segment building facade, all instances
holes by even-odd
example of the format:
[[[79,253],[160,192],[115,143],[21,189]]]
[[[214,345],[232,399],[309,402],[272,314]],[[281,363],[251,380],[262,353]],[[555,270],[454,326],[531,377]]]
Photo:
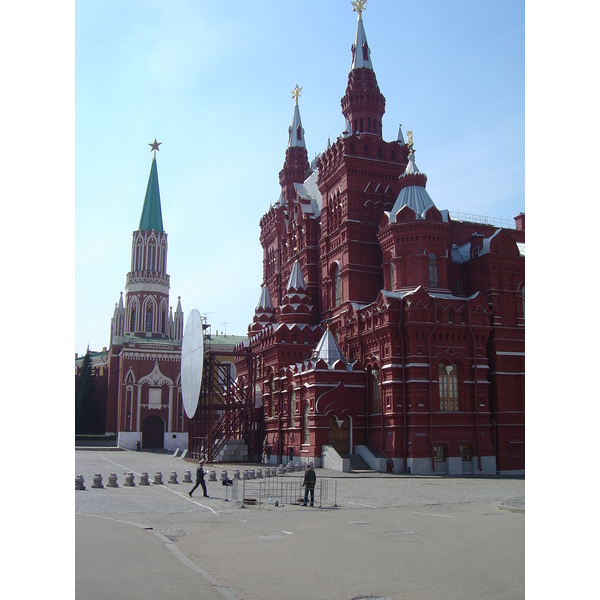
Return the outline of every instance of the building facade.
[[[359,453],[382,460],[392,472],[431,473],[519,473],[524,471],[525,413],[525,325],[524,318],[525,262],[524,256],[525,214],[517,215],[514,226],[498,227],[483,219],[461,220],[438,208],[426,190],[427,178],[417,167],[412,133],[399,130],[396,140],[384,141],[381,130],[386,101],[378,86],[362,16],[362,3],[357,3],[358,18],[347,87],[341,101],[345,131],[309,164],[299,106],[300,87],[292,91],[295,105],[283,167],[279,174],[281,196],[260,220],[260,242],[263,249],[263,278],[260,296],[245,344],[252,350],[252,375],[241,360],[236,368],[240,381],[259,381],[264,423],[264,450],[272,463],[298,458],[321,465],[331,448],[341,457]]]

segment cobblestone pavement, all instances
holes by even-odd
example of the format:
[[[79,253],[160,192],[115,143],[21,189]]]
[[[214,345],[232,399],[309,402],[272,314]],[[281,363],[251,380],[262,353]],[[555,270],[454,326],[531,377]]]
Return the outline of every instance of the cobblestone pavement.
[[[525,478],[491,477],[408,476],[385,474],[348,474],[317,468],[317,482],[327,482],[328,493],[320,509],[305,508],[296,503],[251,505],[231,501],[232,489],[220,485],[220,471],[225,468],[231,478],[235,469],[264,468],[259,465],[207,465],[206,470],[215,470],[218,482],[207,481],[209,498],[203,498],[200,487],[192,499],[187,494],[194,484],[182,483],[185,471],[195,472],[196,464],[162,453],[78,449],[75,455],[75,474],[84,476],[86,490],[75,491],[77,600],[113,599],[116,589],[133,598],[143,588],[145,600],[200,598],[238,600],[297,600],[312,597],[328,600],[348,600],[359,597],[389,598],[395,600],[466,600],[478,598],[516,600],[524,598],[524,518]],[[163,475],[163,485],[139,486],[141,473],[147,472],[151,483],[159,470]],[[104,489],[91,488],[95,473],[102,474]],[[297,481],[301,473],[292,473],[275,478],[287,482]],[[106,488],[110,473],[118,475],[118,488]],[[124,486],[126,473],[134,473],[135,487]],[[178,484],[167,483],[172,472],[177,472]],[[186,567],[182,569],[173,564],[173,558]]]
[[[194,485],[182,483],[185,471],[190,470],[194,479],[196,463],[175,458],[170,454],[145,452],[77,450],[76,455],[75,474],[84,476],[86,491],[76,493],[76,513],[96,514],[107,513],[127,514],[132,513],[194,513],[200,511],[226,513],[238,507],[225,505],[226,493],[231,500],[231,491],[220,484],[220,470],[225,469],[231,478],[235,469],[242,471],[250,467],[261,468],[261,465],[240,464],[236,465],[208,465],[205,470],[215,470],[218,482],[206,481],[210,498],[203,498],[199,487],[192,499],[186,494]],[[343,509],[404,507],[446,505],[495,501],[509,510],[525,512],[524,478],[484,477],[410,476],[373,473],[365,474],[348,474],[326,469],[316,469],[318,479],[328,480],[328,499],[323,502],[324,507],[335,505]],[[164,485],[139,486],[139,482],[142,472],[147,472],[152,483],[156,472],[162,473]],[[104,489],[92,488],[93,478],[96,473],[102,474]],[[119,488],[106,488],[110,473],[116,473]],[[134,473],[135,487],[124,486],[127,472]],[[302,477],[302,473],[290,473],[281,477],[289,480]],[[168,480],[172,471],[177,474],[178,484],[169,484]],[[287,505],[291,511],[299,507]],[[257,485],[257,480],[247,484]]]

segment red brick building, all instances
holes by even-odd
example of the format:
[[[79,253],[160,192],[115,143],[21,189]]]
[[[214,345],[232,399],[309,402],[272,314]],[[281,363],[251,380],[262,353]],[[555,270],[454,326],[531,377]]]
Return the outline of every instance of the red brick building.
[[[412,135],[399,129],[397,139],[387,142],[381,136],[386,100],[378,87],[360,9],[347,88],[340,102],[346,130],[310,164],[298,105],[299,88],[294,89],[295,106],[283,168],[279,174],[281,197],[260,220],[260,240],[263,250],[262,290],[247,342],[252,351],[253,379],[261,385],[265,452],[273,463],[298,458],[318,464],[357,453],[379,468],[382,464],[394,472],[431,473],[523,473],[525,432],[524,213],[515,217],[515,226],[498,227],[483,219],[461,220],[438,208],[426,190],[427,177],[416,167]],[[241,382],[252,380],[245,364],[240,360],[236,367]]]

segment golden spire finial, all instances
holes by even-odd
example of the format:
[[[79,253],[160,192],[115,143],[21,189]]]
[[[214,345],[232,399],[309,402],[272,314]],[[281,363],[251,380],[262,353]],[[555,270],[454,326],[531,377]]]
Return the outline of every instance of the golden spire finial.
[[[292,98],[295,100],[295,104],[297,107],[298,103],[298,99],[301,94],[302,90],[302,87],[300,87],[296,84],[295,88],[291,91],[292,95]]]
[[[362,13],[362,11],[366,9],[366,5],[368,0],[354,0],[356,1],[351,1],[351,3],[353,7],[353,12],[357,12],[360,20]]]
[[[411,146],[413,145],[413,132],[411,131],[407,131],[408,145]]]

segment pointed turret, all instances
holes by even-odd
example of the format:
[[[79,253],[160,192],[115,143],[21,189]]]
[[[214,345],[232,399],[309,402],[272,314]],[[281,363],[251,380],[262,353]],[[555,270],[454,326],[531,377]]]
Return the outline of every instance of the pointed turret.
[[[362,19],[362,12],[366,7],[366,1],[361,3],[357,2],[353,2],[354,7],[353,10],[358,13],[357,29],[356,31],[355,40],[351,47],[352,53],[352,59],[351,70],[358,68],[367,68],[372,70],[373,68],[370,57],[371,52],[368,43]]]
[[[351,65],[346,92],[341,100],[342,112],[346,120],[350,122],[352,134],[359,134],[368,133],[382,137],[382,118],[385,111],[385,97],[380,93],[371,59],[371,52],[369,48],[362,18],[362,13],[366,6],[366,0],[353,1],[354,11],[358,12],[357,28],[354,42],[351,47],[352,57]]]
[[[426,175],[420,172],[415,162],[413,144],[412,131],[407,131],[409,152],[407,166],[403,175],[400,176],[399,181],[401,188],[393,208],[390,214],[390,222],[395,222],[398,212],[405,206],[409,206],[415,213],[417,219],[423,218],[424,214],[430,207],[435,205],[425,188],[427,180]]]
[[[120,344],[124,341],[122,340],[125,330],[125,310],[123,300],[123,294],[121,291],[120,295],[119,302],[115,303],[115,307],[112,319],[111,320],[111,327],[110,346]]]
[[[306,285],[301,268],[300,264],[297,260],[293,266],[288,283],[286,293],[279,308],[279,318],[276,320],[291,324],[307,324],[316,322],[316,312],[315,307],[311,304]]]
[[[183,336],[184,328],[184,314],[182,309],[180,296],[179,295],[175,313],[174,318],[174,322],[173,326],[174,328],[173,339],[178,340],[182,340]]]
[[[293,197],[294,189],[293,183],[303,183],[306,178],[310,168],[300,114],[298,99],[301,94],[302,88],[296,85],[292,93],[295,103],[292,124],[289,128],[289,138],[283,168],[279,174],[279,179],[283,196],[286,201]]]
[[[340,359],[346,365],[349,363],[341,350],[328,326],[312,354],[311,359],[314,361],[323,360],[330,366],[331,366]]]
[[[257,333],[267,326],[270,325],[276,324],[275,312],[268,289],[267,285],[263,285],[261,288],[261,292],[258,303],[256,307],[253,322],[248,328],[248,334]]]

